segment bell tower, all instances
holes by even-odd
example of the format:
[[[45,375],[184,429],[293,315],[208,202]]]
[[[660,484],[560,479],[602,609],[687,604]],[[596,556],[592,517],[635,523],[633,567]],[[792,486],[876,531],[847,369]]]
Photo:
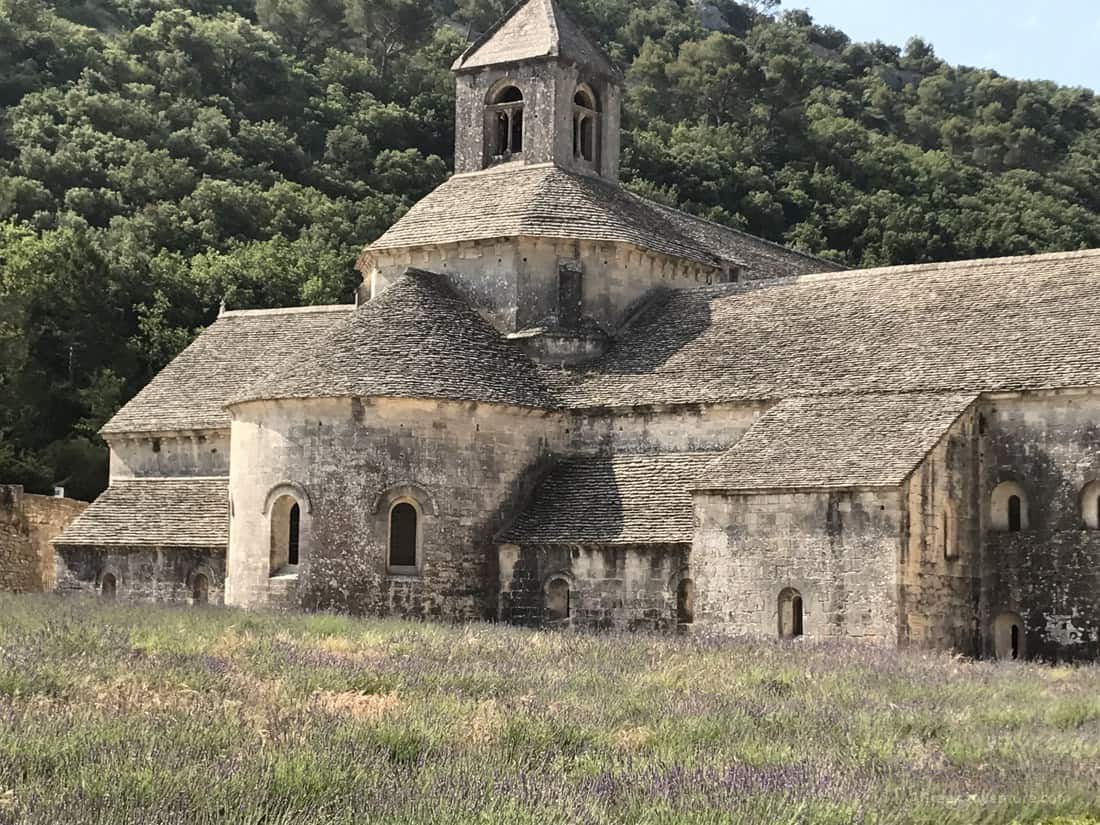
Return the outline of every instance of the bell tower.
[[[507,15],[467,49],[452,67],[457,79],[456,145],[456,174],[477,172],[506,164],[531,165],[552,163],[568,171],[618,182],[622,80],[606,56],[560,8],[555,0],[522,0]]]

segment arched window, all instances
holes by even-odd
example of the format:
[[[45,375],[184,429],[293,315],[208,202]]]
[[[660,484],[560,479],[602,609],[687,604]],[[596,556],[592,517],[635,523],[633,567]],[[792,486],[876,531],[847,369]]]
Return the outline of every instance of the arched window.
[[[192,603],[197,606],[207,605],[209,601],[209,581],[206,575],[200,573],[194,575],[192,579]]]
[[[300,561],[302,520],[302,509],[300,504],[292,495],[282,495],[270,506],[270,572],[271,576],[294,573]]]
[[[998,485],[993,491],[990,501],[990,525],[993,530],[1004,532],[1017,532],[1029,530],[1030,519],[1027,495],[1021,485],[1013,481],[1007,481]]]
[[[779,598],[779,634],[781,638],[788,639],[800,637],[804,634],[803,613],[803,600],[799,591],[789,587],[781,592]]]
[[[582,85],[576,90],[574,98],[574,116],[573,147],[575,158],[589,163],[595,163],[598,143],[599,111],[594,92],[586,86]]]
[[[1083,523],[1088,530],[1100,530],[1100,481],[1092,481],[1083,487],[1080,503]]]
[[[680,581],[677,590],[677,621],[681,624],[691,624],[694,620],[694,599],[695,589],[693,581],[685,578]]]
[[[503,159],[523,152],[524,135],[524,98],[519,88],[511,84],[502,88],[493,96],[488,107],[489,137],[489,154],[494,158]]]
[[[100,589],[102,598],[106,600],[115,600],[117,593],[117,582],[116,577],[109,573],[102,576]]]
[[[388,552],[388,564],[390,571],[400,574],[416,574],[418,566],[419,527],[419,512],[413,504],[405,501],[399,501],[390,509]]]
[[[570,600],[570,585],[568,580],[559,577],[551,580],[546,587],[546,608],[548,620],[552,622],[560,622],[569,620],[571,611]]]
[[[997,658],[1003,660],[1021,660],[1025,658],[1025,631],[1023,622],[1020,616],[1013,612],[1007,611],[998,615],[993,624],[994,644],[994,652]]]

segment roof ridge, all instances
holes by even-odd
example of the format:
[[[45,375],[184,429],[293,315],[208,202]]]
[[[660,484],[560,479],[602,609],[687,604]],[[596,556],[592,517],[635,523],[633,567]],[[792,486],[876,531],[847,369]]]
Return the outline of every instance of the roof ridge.
[[[782,397],[775,404],[791,401],[818,401],[826,399],[863,398],[895,398],[917,396],[936,397],[941,398],[950,396],[969,397],[976,399],[984,393],[978,391],[964,388],[955,390],[914,389],[891,391],[845,392],[826,392],[815,395],[799,394]]]
[[[459,73],[476,70],[489,65],[502,65],[549,59],[578,62],[599,73],[619,78],[621,74],[602,47],[560,7],[556,0],[520,0],[463,50],[452,65],[452,71]],[[522,28],[523,22],[534,23],[534,36]],[[519,31],[507,29],[518,20]],[[510,41],[493,42],[505,36],[512,37]]]
[[[514,176],[552,167],[566,171],[554,161],[549,161],[527,164],[520,161],[514,161],[495,164],[482,169],[452,174],[444,183],[456,179],[484,177],[495,175],[507,175]]]
[[[730,491],[758,493],[770,490],[802,490],[896,488],[906,483],[951,430],[981,397],[982,392],[956,392],[870,393],[865,395],[795,396],[784,398],[755,420],[741,438],[705,469],[704,475],[692,482],[692,491]],[[758,458],[759,446],[753,441],[777,425],[783,430],[797,431],[813,425],[816,419],[844,420],[844,415],[858,409],[858,404],[848,405],[841,411],[813,406],[813,402],[846,398],[860,399],[866,404],[873,404],[877,401],[914,396],[943,403],[937,409],[922,409],[921,420],[930,425],[935,422],[937,426],[921,433],[928,441],[917,442],[905,462],[899,457],[891,477],[879,476],[872,479],[867,468],[863,468],[864,477],[849,468],[843,472],[850,474],[842,481],[817,479],[809,480],[793,477],[781,483],[761,480],[750,483],[734,480],[739,477],[732,471],[738,461],[744,461],[743,452]],[[847,423],[857,429],[862,426],[858,418]],[[791,413],[811,416],[800,420],[790,418]],[[767,477],[756,468],[757,479]],[[834,443],[828,449],[835,450],[839,446]],[[903,411],[902,430],[906,429]],[[806,409],[800,402],[810,402]],[[798,455],[799,451],[793,448],[792,453]]]
[[[1060,261],[1100,257],[1100,247],[1092,249],[1005,256],[912,264],[904,264],[808,274],[786,278],[786,283],[805,283],[821,281],[839,280],[844,278],[945,271],[955,269],[983,269],[1008,265],[1020,265],[1048,261]]]
[[[556,57],[560,56],[561,48],[560,49],[562,33],[558,18],[561,10],[555,0],[537,0],[544,3],[548,6],[548,19],[550,27],[552,31],[551,50],[551,55]]]
[[[314,313],[347,311],[355,309],[356,304],[331,304],[329,305],[312,305],[308,306],[237,310],[227,310],[219,314],[218,318],[272,315],[280,315]]]
[[[229,475],[223,476],[142,476],[116,477],[112,478],[109,486],[113,486],[118,483],[170,482],[217,481],[229,481]]]
[[[618,452],[601,455],[593,455],[575,454],[564,456],[560,462],[575,462],[622,459],[638,459],[668,457],[689,457],[715,455],[723,455],[727,450],[719,449],[709,449],[696,451],[684,450],[661,451],[641,453],[630,453]]]
[[[458,57],[452,66],[452,71],[461,69],[467,58],[471,56],[494,36],[513,16],[521,7],[534,0],[517,0],[501,17],[487,28],[478,38],[474,39]]]
[[[687,211],[677,206],[670,206],[639,194],[623,187],[625,191],[633,196],[657,207],[674,211],[690,219],[713,226],[721,230],[731,232],[742,237],[757,241],[784,252],[797,255],[812,261],[818,261],[833,266],[843,267],[843,271],[847,271],[847,267],[814,254],[806,252],[786,245]]]

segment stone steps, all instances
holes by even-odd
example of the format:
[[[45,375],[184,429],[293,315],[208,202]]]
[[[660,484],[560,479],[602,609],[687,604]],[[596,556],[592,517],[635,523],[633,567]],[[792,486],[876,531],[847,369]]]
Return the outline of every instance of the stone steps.
[[[272,610],[282,612],[291,612],[299,609],[298,592],[298,586],[299,576],[297,570],[292,568],[286,568],[269,580],[268,601],[268,607]]]

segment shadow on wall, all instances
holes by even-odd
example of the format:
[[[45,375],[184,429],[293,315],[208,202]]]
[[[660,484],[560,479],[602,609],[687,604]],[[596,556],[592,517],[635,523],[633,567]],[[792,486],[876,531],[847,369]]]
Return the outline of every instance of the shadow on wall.
[[[676,355],[689,343],[704,334],[711,326],[711,309],[707,297],[715,293],[683,295],[683,290],[656,288],[641,298],[633,311],[628,308],[625,317],[636,315],[623,335],[605,356],[587,364],[593,371],[615,374],[646,374],[656,370]]]

